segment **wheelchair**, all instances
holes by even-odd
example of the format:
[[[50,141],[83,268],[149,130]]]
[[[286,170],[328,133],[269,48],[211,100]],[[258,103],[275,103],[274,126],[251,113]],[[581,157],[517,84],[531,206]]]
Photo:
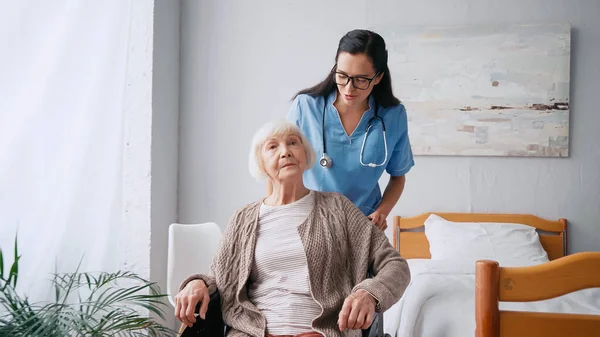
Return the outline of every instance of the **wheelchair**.
[[[183,326],[178,336],[183,337],[225,337],[227,333],[228,329],[223,320],[222,317],[220,305],[220,293],[217,291],[210,296],[210,300],[205,320],[203,320],[198,316],[196,321],[192,327],[187,327]],[[382,313],[375,313],[372,325],[368,328],[362,331],[362,337],[390,337],[390,335],[383,332],[383,326]],[[199,313],[199,304],[194,312]]]

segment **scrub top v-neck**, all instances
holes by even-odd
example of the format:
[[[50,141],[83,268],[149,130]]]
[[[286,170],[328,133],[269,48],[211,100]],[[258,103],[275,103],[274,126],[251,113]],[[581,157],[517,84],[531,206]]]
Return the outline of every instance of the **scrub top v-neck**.
[[[360,162],[360,155],[368,122],[375,115],[375,104],[373,96],[369,98],[369,108],[349,136],[342,124],[339,113],[333,104],[338,93],[334,91],[326,99],[303,94],[296,97],[288,114],[288,119],[297,125],[310,142],[316,153],[317,161],[323,153],[322,121],[323,113],[323,104],[326,104],[325,113],[325,137],[327,153],[334,164],[329,168],[324,168],[317,163],[304,173],[304,183],[309,189],[327,192],[338,192],[346,196],[366,215],[373,213],[381,202],[382,196],[378,182],[385,170],[392,176],[402,176],[409,172],[414,164],[408,133],[406,110],[402,104],[386,108],[378,107],[378,114],[385,122],[388,156],[386,160],[382,124],[374,119],[365,142],[362,157],[363,163],[381,163],[385,161],[384,165],[376,167],[363,166]]]

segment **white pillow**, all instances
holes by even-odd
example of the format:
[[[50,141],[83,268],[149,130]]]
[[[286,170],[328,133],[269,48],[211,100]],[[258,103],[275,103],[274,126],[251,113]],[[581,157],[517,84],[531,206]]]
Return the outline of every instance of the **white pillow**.
[[[502,223],[454,222],[446,220],[432,213],[424,223],[425,233],[430,245],[431,258],[439,260],[458,259],[489,259],[498,261],[513,260],[518,260],[543,263],[549,261],[548,257],[539,240],[539,236],[534,227],[521,224]]]

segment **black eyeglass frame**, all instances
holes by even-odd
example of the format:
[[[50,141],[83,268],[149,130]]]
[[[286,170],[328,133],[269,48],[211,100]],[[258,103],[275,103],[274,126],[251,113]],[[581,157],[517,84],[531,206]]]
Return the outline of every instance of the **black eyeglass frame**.
[[[370,87],[373,80],[381,74],[380,72],[376,73],[373,77],[369,78],[364,76],[350,76],[342,72],[336,71],[335,65],[331,72],[333,77],[334,77],[334,81],[337,85],[346,86],[352,80],[352,84],[356,89],[361,90],[366,90]],[[364,88],[359,87],[355,85],[354,79],[360,79],[367,80],[368,82],[367,86]],[[336,76],[337,74],[344,75],[347,79],[347,80],[345,84],[338,83],[336,80]]]

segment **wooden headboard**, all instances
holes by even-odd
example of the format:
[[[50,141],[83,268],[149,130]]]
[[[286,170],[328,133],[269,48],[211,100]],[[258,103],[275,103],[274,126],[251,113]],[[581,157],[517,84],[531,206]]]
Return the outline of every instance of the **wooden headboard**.
[[[567,223],[566,219],[561,219],[554,221],[543,219],[533,215],[507,214],[467,213],[433,213],[449,221],[458,222],[482,222],[515,223],[527,225],[537,228],[542,246],[546,251],[550,260],[553,260],[567,255]],[[429,243],[423,231],[424,223],[431,213],[426,213],[411,217],[394,216],[393,241],[394,248],[399,251],[403,258],[430,258],[429,247]]]

